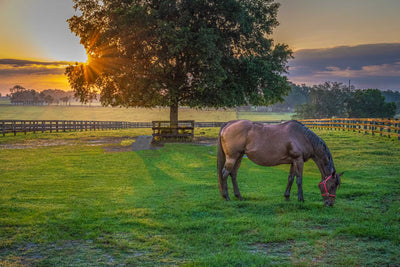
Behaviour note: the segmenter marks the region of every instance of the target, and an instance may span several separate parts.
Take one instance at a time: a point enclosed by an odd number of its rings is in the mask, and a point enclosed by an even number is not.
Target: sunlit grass
[[[0,120],[85,120],[110,121],[149,122],[155,120],[169,120],[169,108],[154,108],[150,109],[140,108],[132,108],[106,107],[96,106],[92,107],[82,106],[22,106],[0,105]],[[217,110],[213,109],[205,109],[201,110],[185,108],[179,109],[179,120],[194,120],[200,122],[224,122],[237,119],[248,119],[256,121],[281,120],[290,120],[292,113],[249,112],[241,112],[237,113],[234,109],[221,109]]]
[[[398,215],[400,211],[400,187],[398,182],[400,149],[400,141],[348,132],[315,131],[325,140],[331,151],[338,171],[345,171],[335,206],[331,208],[324,207],[317,185],[320,179],[319,171],[313,162],[306,163],[304,174],[304,203],[297,202],[295,195],[297,191],[294,184],[291,202],[286,202],[283,197],[289,168],[285,165],[266,168],[257,166],[245,158],[239,171],[238,182],[245,201],[224,202],[219,194],[216,175],[216,147],[185,144],[167,144],[160,150],[117,153],[105,153],[101,147],[78,143],[73,146],[57,146],[16,150],[0,150],[0,265],[18,265],[65,266],[140,265],[251,266],[290,265],[311,266],[397,265],[399,261],[400,224]],[[45,134],[47,140],[67,138],[100,138],[102,133],[106,136],[135,136],[141,132],[118,131]],[[203,136],[216,137],[219,128],[203,129]],[[32,140],[40,136],[26,135]],[[230,192],[233,199],[232,187],[229,182]]]
[[[142,122],[147,122],[155,120],[169,120],[169,108],[151,108],[153,109],[137,108],[104,107],[98,106],[93,107],[81,106],[58,106],[54,105],[50,106],[18,106],[0,105],[0,119],[33,120],[85,120],[108,121],[119,121]],[[183,108],[179,110],[179,120],[185,120],[208,121],[227,121],[236,119],[236,112],[233,110],[200,110]]]
[[[286,113],[268,112],[239,112],[238,115],[238,119],[248,119],[254,121],[276,121],[287,120],[291,120],[293,113]]]

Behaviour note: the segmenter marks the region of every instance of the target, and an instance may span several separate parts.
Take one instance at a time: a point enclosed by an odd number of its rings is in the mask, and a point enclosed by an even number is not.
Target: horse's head
[[[319,187],[321,191],[321,194],[324,200],[324,205],[327,206],[333,206],[335,201],[336,193],[337,188],[340,187],[340,178],[343,174],[344,173],[338,174],[337,174],[335,170],[332,174],[322,179],[320,183],[319,182]]]

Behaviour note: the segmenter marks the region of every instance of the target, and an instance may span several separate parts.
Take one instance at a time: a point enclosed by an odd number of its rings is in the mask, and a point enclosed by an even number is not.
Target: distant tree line
[[[262,111],[285,112],[295,112],[294,117],[298,119],[311,119],[339,117],[370,118],[389,117],[394,117],[396,113],[400,113],[400,92],[396,91],[381,91],[377,89],[368,89],[364,90],[351,88],[341,83],[333,82],[326,82],[322,84],[312,86],[298,85],[290,82],[291,92],[285,97],[283,102],[268,107],[262,106],[258,107],[248,106],[243,106],[237,109],[247,111],[253,110]],[[70,105],[71,101],[75,100],[73,91],[65,91],[58,89],[49,89],[39,92],[32,89],[26,89],[19,84],[10,89],[9,96],[12,104],[17,105],[49,105],[53,104],[62,105]]]
[[[398,91],[386,90],[388,91],[382,91],[382,95],[385,97],[385,101],[388,102],[394,102],[396,105],[396,113],[400,113],[400,92]]]
[[[65,91],[58,89],[48,89],[38,92],[33,89],[27,89],[19,85],[16,85],[12,88],[10,88],[10,95],[9,93],[10,100],[13,105],[49,105],[53,104],[62,105],[69,105],[74,97],[74,93],[71,91]]]
[[[292,85],[292,92],[293,96],[302,96],[301,101],[306,100],[301,104],[296,105],[295,110],[295,117],[301,119],[313,119],[338,117],[367,118],[394,117],[400,106],[400,93],[391,91],[381,91],[377,89],[367,89],[363,90],[350,87],[341,83],[333,82],[326,82],[311,87]]]

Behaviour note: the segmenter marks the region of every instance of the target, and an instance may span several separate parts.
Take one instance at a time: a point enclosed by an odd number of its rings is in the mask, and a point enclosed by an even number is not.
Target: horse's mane
[[[315,155],[313,156],[317,157],[321,157],[325,155],[326,156],[328,160],[328,164],[326,167],[330,170],[335,170],[331,153],[329,149],[323,139],[322,139],[313,132],[303,124],[301,122],[295,121],[290,121],[292,125],[292,127],[296,128],[296,130],[303,132],[305,137],[307,138],[313,148]]]

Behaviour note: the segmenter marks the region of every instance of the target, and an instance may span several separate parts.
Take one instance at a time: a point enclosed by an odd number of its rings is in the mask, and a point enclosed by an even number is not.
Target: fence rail
[[[356,118],[336,118],[334,119],[316,119],[300,120],[303,124],[310,128],[316,128],[320,129],[352,131],[354,132],[365,133],[365,134],[370,133],[373,135],[378,134],[381,136],[386,136],[390,138],[391,136],[396,137],[400,140],[400,119],[380,119],[362,118],[364,119]]]
[[[151,128],[152,125],[151,122],[132,122],[110,121],[80,121],[58,120],[0,120],[0,133],[4,136],[8,133],[13,133],[15,137],[15,134],[19,132],[25,133],[30,132],[36,133],[37,132],[55,132],[78,131],[110,130],[114,129],[135,128]]]
[[[0,120],[0,135],[4,136],[7,134],[14,134],[14,137],[17,133],[38,132],[55,132],[78,131],[110,130],[116,129],[135,128],[153,128],[153,122],[133,122],[111,121],[85,121],[63,120]],[[194,128],[216,127],[220,127],[226,122],[194,122]],[[276,121],[263,121],[260,123],[269,124],[277,124],[285,121],[278,120]]]

